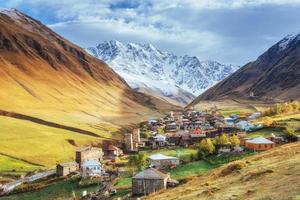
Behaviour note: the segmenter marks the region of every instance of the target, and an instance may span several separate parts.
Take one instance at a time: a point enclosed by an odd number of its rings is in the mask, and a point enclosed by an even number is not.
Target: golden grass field
[[[300,142],[282,145],[281,146],[268,151],[251,156],[225,165],[216,169],[212,170],[206,175],[196,177],[184,184],[173,189],[162,191],[144,198],[145,199],[164,199],[201,200],[215,200],[220,199],[224,200],[235,199],[247,199],[255,200],[259,199],[294,200],[298,200],[300,196],[300,178]]]
[[[1,46],[0,51],[0,155],[5,156],[0,161],[0,173],[6,171],[12,166],[11,170],[23,170],[14,164],[24,165],[23,169],[29,169],[27,162],[45,166],[45,168],[53,168],[57,162],[70,161],[74,159],[74,149],[83,145],[97,144],[106,139],[121,140],[124,127],[132,126],[150,118],[154,118],[164,116],[157,109],[170,109],[170,104],[132,91],[125,81],[103,62],[87,54],[84,50],[61,37],[42,24],[18,13],[19,19],[18,23],[13,22],[10,18],[3,15],[0,16],[0,32],[9,46]]]
[[[193,106],[192,107],[197,110],[208,110],[217,108],[223,115],[228,116],[231,114],[240,114],[242,115],[246,113],[251,113],[259,111],[263,111],[270,106],[270,104],[259,101],[246,100],[242,99],[226,99],[228,100],[212,101],[201,101],[197,104]]]

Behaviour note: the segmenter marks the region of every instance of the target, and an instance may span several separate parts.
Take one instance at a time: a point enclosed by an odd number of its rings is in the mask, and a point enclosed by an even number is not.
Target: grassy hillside
[[[231,114],[237,114],[242,115],[246,113],[251,113],[259,111],[263,111],[267,108],[272,104],[261,101],[250,100],[240,99],[229,99],[225,100],[216,100],[208,101],[204,100],[192,102],[191,104],[186,107],[189,108],[193,108],[197,110],[208,110],[217,108],[217,110],[221,112],[223,115],[227,116]]]
[[[189,199],[224,199],[274,199],[279,200],[290,199],[295,200],[300,198],[300,183],[299,179],[300,175],[300,142],[280,146],[272,150],[271,150],[248,157],[238,161],[233,162],[211,171],[205,175],[196,177],[181,186],[155,194],[149,196],[144,199]]]
[[[69,161],[73,159],[74,149],[81,145],[98,144],[104,139],[120,140],[122,136],[122,128],[133,125],[149,118],[161,117],[164,110],[173,109],[170,103],[132,91],[125,81],[103,62],[89,55],[82,49],[63,38],[39,22],[15,10],[0,12],[0,155],[6,156],[5,164],[0,166],[0,172],[7,171],[8,166],[12,165],[12,170],[19,167],[13,167],[13,160],[17,160],[20,164],[24,163],[24,169],[29,170],[25,163],[30,163],[52,168],[56,162]]]

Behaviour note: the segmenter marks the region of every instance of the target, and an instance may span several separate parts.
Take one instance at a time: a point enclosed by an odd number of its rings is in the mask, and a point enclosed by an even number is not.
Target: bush
[[[236,162],[238,163],[234,163],[230,164],[220,172],[220,176],[226,176],[234,172],[235,171],[237,171],[245,167],[246,167],[246,163],[244,162]]]

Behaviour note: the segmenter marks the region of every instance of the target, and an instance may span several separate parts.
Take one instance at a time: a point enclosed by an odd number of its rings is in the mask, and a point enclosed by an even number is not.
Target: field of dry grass
[[[242,115],[246,113],[250,113],[260,111],[264,111],[270,104],[259,101],[246,100],[242,99],[226,99],[228,100],[212,101],[201,101],[197,104],[193,106],[194,109],[199,110],[208,110],[216,108],[224,115],[227,116],[231,114],[240,114]]]
[[[280,146],[274,149],[251,156],[228,164],[213,170],[206,175],[196,177],[181,186],[145,197],[145,199],[180,199],[184,200],[217,199],[227,200],[232,199],[271,200],[275,199],[278,200],[294,200],[299,199],[300,195],[300,142]]]

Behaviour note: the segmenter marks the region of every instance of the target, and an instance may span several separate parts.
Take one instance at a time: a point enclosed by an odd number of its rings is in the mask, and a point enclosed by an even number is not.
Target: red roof
[[[205,133],[205,131],[200,129],[196,129],[191,132],[194,134],[201,134]]]

